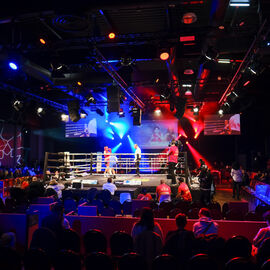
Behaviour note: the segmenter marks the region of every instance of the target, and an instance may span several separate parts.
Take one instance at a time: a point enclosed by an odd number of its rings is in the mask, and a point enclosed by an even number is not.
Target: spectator
[[[59,199],[62,198],[62,190],[64,189],[64,185],[59,183],[54,179],[53,179],[49,182],[49,186],[48,184],[47,189],[51,188],[51,189],[55,190]]]
[[[61,237],[64,229],[70,229],[70,227],[69,223],[67,219],[63,217],[64,212],[64,208],[62,204],[60,203],[58,203],[53,206],[53,207],[50,214],[48,216],[44,217],[41,224],[42,224],[42,227],[45,227],[49,229],[54,232],[57,236],[57,237]]]
[[[147,193],[146,188],[142,188],[141,191],[141,192],[137,197],[137,199],[142,200],[152,200],[152,197],[150,193]]]
[[[163,233],[162,229],[158,223],[154,221],[154,217],[152,209],[148,207],[144,207],[141,212],[141,216],[139,221],[134,224],[132,230],[131,234],[133,238],[133,239],[141,233],[145,231],[152,231],[156,233],[163,239]]]
[[[238,200],[239,200],[240,192],[240,186],[242,183],[242,176],[243,178],[242,172],[240,168],[240,166],[238,162],[234,162],[232,165],[231,174],[233,181],[233,198],[235,198],[235,194]]]
[[[110,191],[111,195],[115,195],[114,194],[117,189],[116,185],[112,183],[112,178],[108,178],[107,181],[107,183],[103,184],[103,185],[102,189],[105,190],[106,190]]]
[[[260,247],[265,239],[269,237],[270,237],[270,210],[268,210],[264,215],[264,219],[265,219],[267,223],[267,227],[263,228],[260,229],[257,234],[253,240],[253,246],[257,248],[261,248]]]
[[[193,224],[193,230],[195,237],[201,237],[213,235],[217,235],[218,231],[218,224],[211,219],[210,214],[210,210],[206,208],[201,208],[199,212],[199,221]]]
[[[179,266],[180,264],[184,264],[184,268],[188,260],[191,256],[195,238],[193,232],[191,231],[185,230],[185,227],[187,223],[187,218],[185,214],[181,213],[180,213],[176,216],[176,220],[177,230],[168,232],[165,243],[163,253],[172,255],[173,256],[178,259]]]
[[[178,178],[179,183],[178,192],[176,196],[176,198],[179,198],[185,200],[183,201],[187,201],[191,202],[192,200],[192,196],[188,186],[184,181],[184,179],[180,177],[181,178]]]
[[[198,176],[199,181],[200,185],[200,200],[202,204],[207,206],[210,204],[211,200],[211,188],[213,180],[212,176],[209,169],[207,167],[203,166],[202,167]]]
[[[44,186],[42,182],[38,181],[38,178],[35,176],[33,176],[30,184],[28,188],[28,196],[30,200],[32,200],[38,197],[40,197],[44,196],[45,190]]]
[[[0,245],[1,247],[5,247],[15,249],[16,247],[16,236],[14,232],[6,232],[1,235],[0,241]]]
[[[160,196],[162,195],[166,195],[170,196],[171,194],[171,190],[170,185],[169,187],[166,183],[165,185],[165,180],[161,179],[163,180],[160,180],[160,185],[157,186],[156,191],[156,196],[158,201],[160,201]]]

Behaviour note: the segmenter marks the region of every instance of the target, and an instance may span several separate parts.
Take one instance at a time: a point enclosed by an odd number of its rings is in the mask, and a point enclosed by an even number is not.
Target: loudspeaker
[[[175,104],[176,110],[175,117],[179,119],[180,120],[183,116],[185,111],[186,99],[184,98],[178,97],[176,100]]]
[[[107,111],[108,113],[113,112],[119,112],[120,108],[120,90],[118,86],[112,85],[107,87]]]
[[[68,102],[68,106],[69,116],[71,120],[71,121],[76,122],[80,120],[80,115],[79,111],[80,107],[79,101],[75,100]]]
[[[133,125],[136,126],[140,126],[141,124],[141,118],[142,112],[140,108],[138,108],[134,107],[132,110],[133,121]]]

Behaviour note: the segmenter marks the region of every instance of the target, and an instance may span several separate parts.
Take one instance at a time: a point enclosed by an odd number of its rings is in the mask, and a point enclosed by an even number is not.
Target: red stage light
[[[186,42],[191,41],[195,41],[195,36],[183,36],[181,37],[180,38],[180,42]]]
[[[188,140],[187,142],[186,140],[186,144],[189,144]]]
[[[39,40],[41,44],[45,45],[46,43],[45,39],[41,38]]]
[[[164,61],[168,60],[169,56],[169,53],[167,52],[162,52],[160,55],[160,59]]]
[[[109,32],[109,36],[108,34],[109,39],[114,39],[116,37],[115,33],[111,32],[110,34]]]
[[[194,71],[191,69],[185,69],[184,72],[185,75],[190,75],[194,74]]]
[[[249,80],[245,82],[243,86],[247,86],[250,82]]]

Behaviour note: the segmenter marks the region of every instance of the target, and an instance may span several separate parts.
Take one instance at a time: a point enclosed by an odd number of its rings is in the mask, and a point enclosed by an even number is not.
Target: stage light
[[[86,100],[87,100],[86,104],[88,107],[91,103],[96,104],[96,101],[92,94],[90,94],[86,96]]]
[[[61,120],[64,122],[68,122],[69,120],[69,115],[65,114],[61,114]]]
[[[191,69],[185,69],[184,72],[185,75],[193,75],[194,73],[195,72]]]
[[[217,49],[216,49],[213,47],[208,47],[205,53],[206,60],[207,59],[211,61],[214,60],[218,57],[219,53],[218,53]]]
[[[114,32],[110,32],[108,35],[109,39],[114,39],[116,36]]]
[[[125,117],[125,114],[122,108],[121,107],[118,113],[119,117],[122,118],[120,117]]]
[[[108,123],[108,120],[105,120],[106,123]]]
[[[191,24],[197,21],[197,17],[195,13],[191,12],[187,13],[185,13],[182,18],[182,23],[187,24]]]
[[[41,38],[39,40],[41,44],[45,45],[46,43],[45,39]]]
[[[77,83],[77,85],[82,86],[82,84],[79,80]]]
[[[246,81],[243,85],[243,86],[247,86],[250,82],[250,80]]]
[[[161,111],[159,107],[155,107],[157,108],[154,110],[155,115],[160,115],[161,113]]]
[[[188,89],[188,90],[185,91],[185,96],[192,96],[192,91]]]
[[[115,153],[119,148],[122,144],[122,142],[119,143],[119,144],[112,148],[112,153]]]
[[[224,112],[223,109],[219,109],[218,113],[219,115],[223,115]]]
[[[169,55],[170,56],[168,51],[164,51],[160,53],[160,59],[163,61],[165,61],[169,59]]]
[[[229,59],[218,59],[217,62],[223,64],[230,64],[231,62],[231,60]]]
[[[229,6],[244,7],[249,7],[250,5],[250,3],[235,2],[231,2],[230,1]]]
[[[82,109],[81,108],[80,116],[83,120],[84,119],[86,118],[88,114]]]
[[[186,144],[189,144],[188,140],[187,142],[186,140]]]
[[[221,30],[224,30],[224,26],[222,25],[221,24],[218,28]]]
[[[199,107],[197,106],[195,107],[193,107],[193,112],[197,113],[198,111],[199,113]]]
[[[38,107],[36,111],[38,116],[41,117],[45,114],[45,109],[42,107]]]
[[[13,70],[17,70],[18,68],[17,64],[13,62],[9,62],[9,67]]]
[[[23,102],[19,100],[15,100],[13,104],[13,107],[16,111],[20,111],[23,107]]]

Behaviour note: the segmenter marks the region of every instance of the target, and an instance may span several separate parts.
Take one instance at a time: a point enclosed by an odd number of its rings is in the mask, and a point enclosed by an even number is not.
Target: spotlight
[[[18,100],[15,100],[13,104],[13,106],[16,111],[20,111],[23,107],[23,102]]]
[[[36,111],[38,116],[41,117],[45,114],[45,109],[42,107],[38,107]]]
[[[9,62],[9,67],[13,70],[17,70],[18,68],[17,64],[13,62]]]
[[[211,60],[209,61],[216,60],[216,58],[217,58],[219,54],[217,50],[213,47],[208,47],[207,52],[206,50],[205,55],[206,59]]]
[[[125,117],[125,114],[122,108],[121,107],[118,113],[119,117]]]
[[[199,112],[199,108],[197,106],[193,108],[193,112],[195,113]]]
[[[156,107],[154,111],[155,115],[160,115],[161,113],[161,111],[159,107]]]
[[[42,38],[39,39],[39,40],[41,44],[45,45],[46,44],[46,40]]]
[[[219,109],[218,113],[219,115],[223,115],[224,112],[223,109]]]
[[[182,18],[182,23],[187,24],[191,24],[197,21],[197,17],[195,13],[189,12],[190,13],[185,13]]]
[[[78,86],[82,86],[82,84],[79,80],[77,83]]]
[[[168,49],[161,49],[160,52],[160,59],[163,61],[165,61],[169,59],[170,54]]]
[[[69,120],[69,115],[63,113],[62,115],[61,113],[61,120],[64,122],[68,122]]]
[[[110,32],[108,35],[109,39],[114,39],[116,36],[117,35],[113,32]]]
[[[87,102],[86,105],[89,106],[90,104],[91,103],[96,104],[96,101],[92,94],[89,94],[86,98]]]
[[[86,118],[88,114],[82,109],[81,108],[80,116],[83,120],[84,119]]]
[[[195,72],[191,69],[185,69],[184,72],[185,75],[193,75],[194,73]]]
[[[189,89],[185,91],[185,96],[192,96],[192,91]]]

